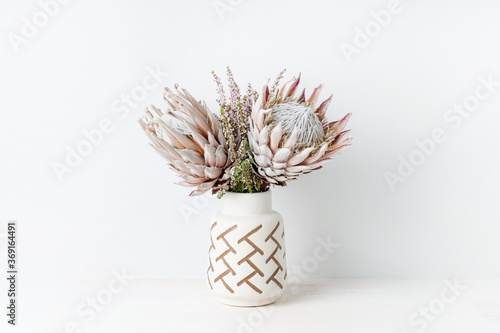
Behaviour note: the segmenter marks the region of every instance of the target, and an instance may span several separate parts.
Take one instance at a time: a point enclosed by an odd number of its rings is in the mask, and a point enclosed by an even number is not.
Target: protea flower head
[[[332,95],[316,108],[317,100],[324,85],[319,85],[307,100],[305,94],[305,89],[297,95],[300,75],[277,88],[280,76],[270,90],[268,81],[264,86],[263,90],[253,108],[251,126],[248,136],[249,142],[257,172],[269,182],[276,185],[284,185],[289,180],[295,179],[299,176],[321,168],[324,163],[332,158],[350,145],[352,138],[347,136],[348,131],[343,131],[351,114],[348,114],[339,121],[327,122],[325,114],[332,99]]]
[[[168,107],[164,112],[153,106],[145,110],[144,120],[139,118],[139,122],[150,139],[154,149],[168,161],[168,165],[175,171],[182,180],[176,184],[197,188],[189,195],[199,195],[211,189],[215,193],[228,181],[229,177],[225,171],[231,164],[231,160],[228,155],[227,144],[218,118],[209,110],[204,102],[198,102],[184,89],[180,89],[176,83],[174,92],[165,87],[165,97]]]

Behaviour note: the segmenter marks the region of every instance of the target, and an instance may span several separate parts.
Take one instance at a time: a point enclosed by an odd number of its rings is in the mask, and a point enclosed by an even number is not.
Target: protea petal
[[[193,163],[188,163],[187,166],[188,170],[194,175],[201,178],[205,176],[205,167],[201,165],[191,164]]]
[[[208,135],[208,141],[210,145],[210,146],[215,148],[219,146],[219,142],[217,140],[211,132],[209,132]]]
[[[331,145],[335,145],[342,141],[350,131],[351,130],[346,130],[337,134],[331,144]],[[350,138],[345,138],[348,139]]]
[[[300,82],[301,73],[300,72],[297,78],[292,84],[289,89],[286,95],[286,97],[293,97],[294,94]]]
[[[338,122],[331,127],[330,129],[336,133],[338,133],[344,130],[351,115],[351,113],[348,113],[347,115]]]
[[[291,150],[288,148],[281,148],[274,154],[273,161],[281,163],[286,163],[288,160],[291,154]]]
[[[257,164],[258,165],[262,167],[267,167],[271,166],[271,161],[269,157],[265,155],[259,155],[255,157],[255,161]]]
[[[259,145],[266,145],[266,147],[269,143],[269,130],[267,126],[263,128],[259,134]]]
[[[216,151],[215,154],[216,160],[215,165],[220,168],[224,167],[226,164],[228,158],[222,147],[223,146],[219,146]]]
[[[264,145],[261,145],[259,148],[261,154],[267,156],[268,158],[272,158],[273,154],[271,150],[268,146]]]
[[[215,167],[212,167],[204,168],[205,177],[211,179],[218,178],[222,170],[220,168],[213,166]]]
[[[312,107],[314,107],[315,103],[316,103],[323,88],[323,84],[321,84],[316,88],[315,88],[313,92],[307,102],[308,105]]]
[[[262,131],[264,127],[264,122],[265,114],[266,114],[264,110],[263,109],[259,111],[257,115],[257,120],[256,125],[259,131]]]
[[[270,147],[273,152],[276,152],[277,149],[282,137],[283,131],[281,123],[279,123],[272,131],[270,137],[271,138],[270,143]]]
[[[216,148],[208,144],[204,146],[204,155],[205,165],[209,166],[213,166],[216,165]]]
[[[324,143],[316,153],[312,156],[304,160],[304,164],[311,164],[317,161],[324,155],[328,148],[328,143]]]
[[[305,87],[302,92],[297,101],[297,103],[304,103],[305,101]]]
[[[333,97],[333,93],[332,95],[320,105],[316,111],[320,120],[323,120],[324,118],[329,105]]]
[[[314,149],[314,147],[310,147],[302,150],[295,154],[288,160],[287,164],[290,165],[296,165],[304,161]]]
[[[286,141],[283,147],[291,149],[296,145],[297,141],[298,132],[298,128],[296,126],[292,132],[288,139]]]
[[[182,157],[184,160],[193,163],[203,165],[205,161],[205,159],[197,152],[192,150],[186,149],[182,149],[177,151]]]

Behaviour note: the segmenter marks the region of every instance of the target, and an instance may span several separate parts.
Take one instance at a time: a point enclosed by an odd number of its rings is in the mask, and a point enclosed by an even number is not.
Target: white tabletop
[[[47,333],[75,332],[138,333],[171,332],[304,332],[375,333],[430,332],[459,333],[464,332],[479,333],[500,332],[500,280],[358,280],[336,279],[332,280],[307,280],[290,285],[285,296],[273,305],[256,308],[239,308],[222,305],[215,300],[203,281],[193,280],[132,280],[120,290],[119,285],[111,286],[115,293],[111,293],[108,283],[89,282],[59,284],[31,282],[19,286],[20,293],[18,315],[18,325],[14,328],[6,325],[3,318],[0,326],[2,332]],[[100,297],[92,309],[92,299]]]

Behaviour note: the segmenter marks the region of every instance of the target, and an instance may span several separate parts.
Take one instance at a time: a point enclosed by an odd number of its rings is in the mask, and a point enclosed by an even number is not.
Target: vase
[[[234,306],[258,306],[270,304],[279,298],[286,288],[286,267],[283,219],[281,215],[272,209],[272,198],[271,191],[259,193],[239,193],[227,192],[223,198],[222,209],[212,218],[210,226],[210,236],[209,257],[207,277],[209,287],[221,303]]]

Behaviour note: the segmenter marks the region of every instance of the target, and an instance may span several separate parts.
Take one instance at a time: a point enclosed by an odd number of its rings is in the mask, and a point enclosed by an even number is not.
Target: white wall
[[[289,76],[302,71],[304,83],[309,92],[322,81],[326,86],[322,98],[335,94],[327,116],[333,120],[353,111],[350,127],[355,138],[353,146],[325,168],[274,191],[274,205],[286,221],[289,266],[300,265],[305,258],[312,256],[321,236],[341,245],[311,275],[317,277],[438,277],[445,276],[500,277],[499,161],[498,157],[500,86],[496,86],[458,127],[458,118],[443,119],[448,109],[465,100],[473,104],[475,91],[486,94],[478,78],[490,76],[500,82],[500,48],[498,42],[500,4],[496,1],[400,1],[388,25],[348,59],[341,50],[342,42],[353,45],[357,28],[375,28],[370,12],[387,9],[389,1],[232,1],[235,7],[219,16],[211,1],[69,1],[15,52],[8,33],[21,34],[24,16],[30,19],[42,9],[36,0],[0,3],[0,85],[1,93],[0,152],[0,221],[18,220],[23,278],[92,279],[109,275],[110,270],[122,267],[142,278],[204,278],[207,251],[208,219],[220,203],[217,199],[195,201],[187,196],[189,189],[172,185],[176,178],[149,146],[136,121],[147,104],[163,105],[160,85],[147,91],[147,96],[134,107],[124,107],[121,96],[139,88],[150,67],[170,72],[160,79],[162,87],[179,82],[216,111],[216,94],[210,70],[223,74],[229,64],[243,87],[248,81],[259,87],[267,76],[274,76],[285,66]],[[115,126],[81,163],[59,181],[50,164],[64,161],[67,146],[74,148],[84,139],[83,132],[96,128],[106,118]],[[417,157],[415,140],[425,140],[439,127],[447,138],[392,192],[384,176],[386,172],[397,173],[400,158]],[[182,217],[181,211],[196,212],[188,219]]]

